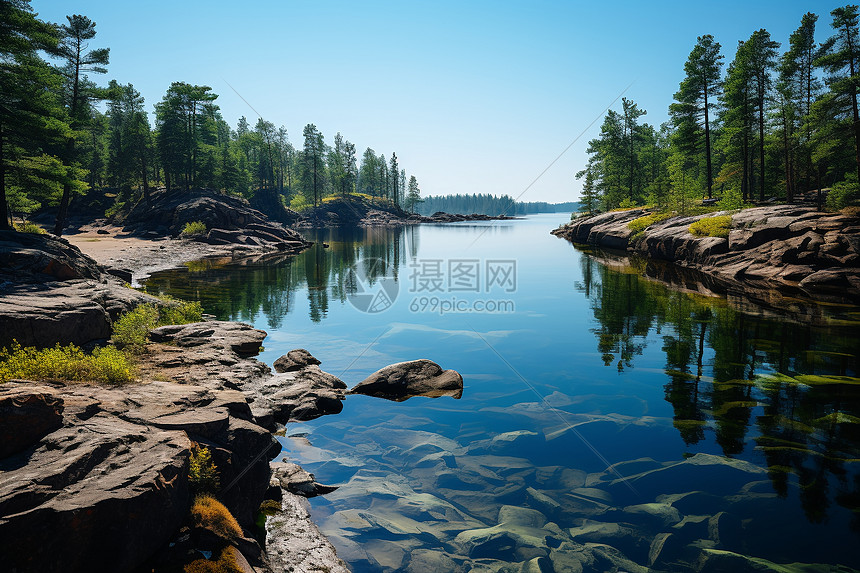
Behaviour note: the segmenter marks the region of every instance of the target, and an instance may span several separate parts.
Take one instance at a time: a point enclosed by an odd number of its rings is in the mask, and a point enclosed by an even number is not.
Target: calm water
[[[292,259],[242,263],[199,263],[153,276],[146,288],[202,301],[205,310],[221,319],[243,320],[269,332],[261,359],[269,364],[292,348],[305,347],[350,386],[386,364],[425,357],[462,373],[466,387],[462,399],[417,397],[401,403],[350,395],[341,414],[287,427],[283,455],[316,474],[318,481],[342,486],[334,494],[312,500],[314,517],[355,571],[519,571],[524,561],[536,571],[612,570],[684,570],[711,550],[725,550],[782,563],[821,563],[860,568],[860,374],[860,313],[857,308],[827,307],[817,325],[766,317],[751,304],[677,292],[627,270],[612,270],[547,232],[566,219],[563,213],[507,222],[310,233],[320,244]],[[385,312],[364,313],[368,300],[349,296],[359,285],[368,287],[377,308],[392,304]],[[470,308],[476,302],[497,312],[439,312],[455,304]]]

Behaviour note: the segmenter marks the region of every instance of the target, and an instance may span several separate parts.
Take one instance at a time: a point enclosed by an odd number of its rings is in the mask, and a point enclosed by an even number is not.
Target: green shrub
[[[90,355],[73,344],[64,347],[57,344],[54,348],[40,349],[33,347],[23,347],[14,341],[10,348],[0,348],[0,384],[10,379],[86,381],[95,381],[115,384],[132,381],[134,377],[133,366],[126,355],[113,347],[96,348]]]
[[[186,223],[180,235],[187,237],[192,236],[203,235],[207,233],[207,227],[205,223],[201,221],[195,221]]]
[[[731,227],[731,215],[723,215],[721,216],[705,217],[695,222],[689,226],[689,232],[695,236],[706,237],[718,237],[727,238]]]
[[[206,447],[201,447],[197,446],[192,449],[189,468],[189,482],[192,492],[197,493],[212,493],[219,489],[219,474],[211,456],[211,451]]]
[[[720,210],[733,211],[742,209],[744,205],[742,192],[736,188],[731,188],[726,190],[716,204]]]
[[[131,311],[124,314],[114,323],[113,328],[112,340],[117,348],[126,350],[133,353],[140,353],[146,344],[149,331],[157,326],[159,315],[159,308],[154,303],[140,304]]]
[[[838,210],[856,203],[860,198],[860,186],[858,186],[857,175],[851,172],[843,181],[834,184],[827,196],[827,208],[833,210]]]
[[[113,328],[112,340],[117,347],[132,353],[141,353],[147,342],[149,331],[159,326],[174,324],[185,324],[202,321],[202,305],[196,301],[189,302],[179,301],[170,297],[160,297],[168,304],[160,306],[153,303],[141,304],[131,311],[123,315],[114,323]]]
[[[296,195],[290,202],[290,208],[295,211],[300,212],[312,208],[312,204],[302,195]]]
[[[636,218],[628,223],[627,226],[635,235],[637,235],[644,231],[647,227],[671,217],[671,213],[660,213],[658,212]]]
[[[14,223],[14,229],[19,232],[25,233],[40,234],[46,234],[46,232],[43,228],[36,224],[31,222],[25,223]]]

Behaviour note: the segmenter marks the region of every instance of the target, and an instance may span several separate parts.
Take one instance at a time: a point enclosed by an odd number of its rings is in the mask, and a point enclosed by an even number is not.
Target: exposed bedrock
[[[736,213],[721,212],[691,217],[674,217],[655,223],[636,236],[628,226],[630,222],[648,213],[640,209],[606,213],[575,220],[554,230],[553,234],[574,242],[630,251],[654,260],[661,260],[706,273],[725,283],[743,285],[752,288],[777,289],[829,300],[860,301],[860,218],[851,212],[823,213],[809,207],[783,205],[746,209]],[[728,238],[695,236],[689,232],[689,226],[698,220],[719,215],[732,215]]]

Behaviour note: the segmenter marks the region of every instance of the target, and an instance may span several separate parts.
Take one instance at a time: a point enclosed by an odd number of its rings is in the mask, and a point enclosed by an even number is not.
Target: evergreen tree
[[[759,167],[760,171],[759,182],[759,200],[764,202],[765,196],[766,175],[765,156],[765,116],[767,108],[769,93],[772,87],[772,72],[776,65],[777,50],[780,44],[772,40],[766,29],[760,29],[752,34],[745,46],[749,46],[748,61],[752,85],[754,107],[758,115],[758,121]]]
[[[420,189],[416,178],[414,175],[409,177],[407,196],[406,194],[405,204],[408,210],[413,213],[415,212],[415,206],[422,201],[420,193]]]
[[[723,57],[720,53],[720,46],[710,34],[699,37],[684,66],[686,76],[681,82],[679,91],[674,96],[676,102],[669,107],[681,147],[692,150],[697,156],[703,142],[706,165],[706,185],[709,199],[712,195],[713,178],[710,118],[721,90],[721,70]]]
[[[850,5],[835,9],[831,13],[833,18],[832,25],[835,32],[822,47],[824,54],[816,61],[827,73],[826,82],[831,92],[825,103],[833,118],[838,121],[844,118],[845,123],[850,122],[853,139],[857,177],[860,183],[860,117],[857,94],[860,83],[860,39],[858,35],[858,5]]]
[[[307,124],[303,130],[304,146],[302,153],[302,180],[303,192],[306,198],[312,201],[314,206],[318,205],[322,198],[325,185],[325,146],[323,136],[314,124]]]
[[[752,76],[749,53],[751,48],[747,42],[739,41],[735,57],[728,67],[721,103],[722,109],[721,122],[723,127],[720,144],[727,158],[720,176],[721,180],[736,180],[740,174],[739,182],[743,200],[751,199],[754,192],[754,179],[752,173],[752,146],[754,115],[752,88]]]
[[[387,189],[389,190],[390,196],[396,208],[399,207],[399,165],[397,160],[396,153],[392,152],[392,155],[390,161],[388,173],[390,174],[390,181]]]
[[[58,54],[64,61],[63,73],[66,79],[65,96],[69,119],[73,130],[82,130],[87,126],[90,116],[90,101],[103,97],[101,93],[88,79],[85,73],[106,73],[106,66],[109,61],[109,48],[101,48],[88,51],[88,41],[96,36],[95,23],[85,16],[79,15],[66,16],[68,23],[60,26],[62,36],[58,48]],[[67,180],[63,185],[63,191],[54,228],[54,235],[61,235],[66,222],[68,209],[74,184]],[[69,133],[66,143],[64,159],[67,164],[77,163],[76,150],[76,138],[81,136]]]
[[[59,91],[60,78],[39,55],[40,50],[56,51],[59,40],[58,29],[36,18],[27,0],[7,0],[0,3],[0,230],[10,228],[9,203],[14,202],[19,211],[37,209],[38,201],[24,190],[19,182],[27,175],[22,159],[37,157],[43,153],[42,145],[68,131],[68,126],[64,121],[64,114],[56,95]]]

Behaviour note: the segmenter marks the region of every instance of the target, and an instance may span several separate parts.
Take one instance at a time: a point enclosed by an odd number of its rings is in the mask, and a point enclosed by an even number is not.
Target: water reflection
[[[860,336],[857,323],[814,326],[748,314],[731,307],[726,300],[673,290],[642,276],[635,264],[624,269],[611,269],[587,255],[581,259],[583,280],[576,287],[588,297],[597,326],[594,332],[603,363],[620,371],[634,367],[635,360],[647,346],[652,329],[662,334],[662,351],[665,356],[665,397],[674,409],[673,425],[689,448],[706,441],[708,431],[724,455],[755,460],[763,456],[771,483],[779,496],[787,497],[791,479],[796,479],[804,512],[811,522],[823,522],[832,501],[856,511],[860,490],[856,470],[849,472],[847,466],[856,465],[860,449],[860,381],[857,371]],[[855,514],[854,527],[860,526],[860,514]]]
[[[311,248],[296,256],[273,254],[236,261],[229,258],[211,259],[189,263],[186,267],[158,273],[145,283],[149,292],[168,293],[181,298],[199,300],[207,312],[222,320],[250,320],[260,312],[265,316],[271,329],[280,329],[285,317],[293,311],[296,292],[306,291],[309,305],[309,317],[314,322],[320,322],[327,318],[331,299],[344,303],[349,295],[358,292],[354,274],[348,271],[359,264],[371,286],[382,276],[392,275],[397,278],[408,258],[417,256],[420,232],[417,226],[388,228],[321,229],[305,232],[306,237],[316,243]]]

